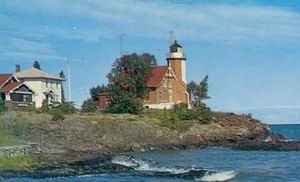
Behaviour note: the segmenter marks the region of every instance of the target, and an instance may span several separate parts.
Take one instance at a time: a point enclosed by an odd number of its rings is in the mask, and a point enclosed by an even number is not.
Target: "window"
[[[46,86],[48,89],[49,82],[50,81],[46,80]]]
[[[167,87],[167,80],[163,80],[164,87]]]
[[[166,83],[167,87],[171,88],[172,87],[171,80],[169,79],[165,81],[168,83]]]
[[[169,91],[169,103],[172,103],[172,91]]]
[[[162,90],[159,94],[159,102],[161,103],[163,100],[163,94]]]
[[[58,86],[59,82],[57,80],[56,82],[56,87],[58,90]]]
[[[11,100],[17,102],[24,102],[28,103],[32,102],[32,95],[28,94],[14,93],[13,93],[9,96],[11,96]]]

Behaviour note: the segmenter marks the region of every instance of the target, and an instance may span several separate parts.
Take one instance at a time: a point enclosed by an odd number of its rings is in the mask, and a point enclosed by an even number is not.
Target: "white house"
[[[43,101],[45,100],[49,103],[56,102],[61,103],[62,101],[62,86],[64,79],[57,76],[54,76],[33,67],[29,69],[21,71],[19,67],[16,68],[16,72],[14,75],[18,80],[26,85],[32,90],[34,94],[33,95],[36,109],[37,108],[41,108],[42,106]]]
[[[51,75],[43,71],[33,68],[28,69],[20,72],[20,66],[16,64],[16,74],[0,74],[0,95],[1,99],[5,101],[6,107],[11,108],[22,107],[41,108],[44,100],[49,103],[62,103],[62,86],[64,79],[57,76]]]

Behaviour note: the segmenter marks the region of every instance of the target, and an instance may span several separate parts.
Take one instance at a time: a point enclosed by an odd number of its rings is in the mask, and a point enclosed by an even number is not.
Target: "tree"
[[[211,97],[209,96],[208,95],[208,75],[206,75],[202,81],[200,83],[198,93],[198,99],[203,100],[209,99]]]
[[[83,112],[96,112],[98,109],[97,102],[90,98],[90,99],[85,100],[82,105],[81,110]]]
[[[41,68],[39,63],[36,59],[33,64],[33,67],[39,70],[41,70]]]
[[[206,75],[202,81],[201,81],[199,85],[194,82],[193,81],[188,84],[188,90],[190,94],[191,99],[192,97],[192,102],[194,107],[198,107],[205,106],[204,102],[203,101],[210,98],[210,96],[208,96],[208,76]]]
[[[152,67],[156,65],[156,61],[155,57],[149,54],[145,53],[140,55],[134,53],[129,55],[125,55],[115,61],[112,67],[111,72],[107,75],[109,82],[108,87],[108,91],[112,97],[112,102],[108,106],[107,111],[114,113],[130,113],[137,114],[143,110],[142,104],[142,100],[147,98],[149,91],[146,85],[148,79],[150,75],[151,66]]]
[[[198,86],[196,82],[192,81],[191,82],[187,84],[187,89],[190,96],[190,101],[194,101],[194,96],[198,88]]]
[[[105,85],[99,85],[95,87],[92,87],[90,90],[91,99],[96,102],[98,102],[99,98],[99,94],[103,92],[106,92],[107,90],[107,86]]]
[[[206,75],[202,81],[198,84],[197,84],[194,82],[190,82],[188,85],[188,90],[191,96],[190,96],[192,99],[192,103],[193,109],[190,111],[186,113],[188,113],[187,115],[189,119],[191,118],[202,122],[203,123],[208,123],[212,121],[212,112],[211,112],[209,107],[204,103],[204,100],[211,98],[208,95],[208,76]]]
[[[64,87],[62,83],[61,92],[62,103],[66,102],[65,101]],[[59,73],[59,77],[63,79],[65,79],[65,76],[63,70]]]
[[[0,97],[0,113],[5,111],[6,110],[5,103],[1,96]]]

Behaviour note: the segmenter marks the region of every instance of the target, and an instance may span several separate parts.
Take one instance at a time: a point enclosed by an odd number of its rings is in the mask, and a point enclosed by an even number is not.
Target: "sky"
[[[206,102],[212,109],[220,111],[247,112],[260,113],[255,115],[269,123],[300,123],[300,2],[292,0],[201,0],[147,0],[79,0],[0,0],[0,73],[12,73],[15,69],[15,64],[20,64],[23,69],[31,67],[34,60],[38,60],[43,70],[56,75],[63,69],[67,76],[67,67],[65,62],[69,56],[71,63],[71,74],[72,98],[78,106],[89,96],[89,88],[107,82],[106,75],[110,70],[112,64],[120,53],[120,35],[123,34],[123,51],[127,53],[140,53],[147,52],[155,55],[160,65],[166,64],[165,59],[169,44],[169,32],[173,31],[175,37],[182,46],[186,55],[187,79],[199,82],[205,75],[209,75],[209,94],[212,98]],[[279,116],[280,111],[287,109],[295,114],[284,114]],[[274,114],[264,114],[266,110]]]

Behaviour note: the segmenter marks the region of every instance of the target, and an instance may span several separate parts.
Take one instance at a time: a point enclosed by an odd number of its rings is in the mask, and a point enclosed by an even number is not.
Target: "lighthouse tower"
[[[170,51],[167,56],[167,62],[169,67],[171,67],[177,79],[186,83],[186,68],[185,61],[186,59],[183,52],[182,47],[182,46],[177,43],[177,40],[175,40],[173,44],[170,47]]]

